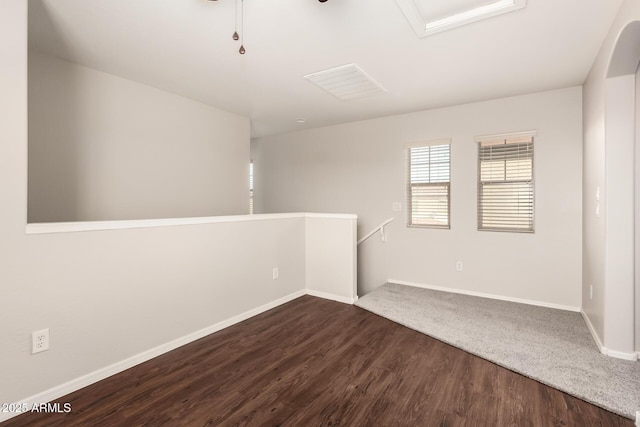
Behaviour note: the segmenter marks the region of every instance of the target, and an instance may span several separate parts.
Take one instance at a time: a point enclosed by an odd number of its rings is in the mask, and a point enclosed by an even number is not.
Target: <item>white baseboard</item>
[[[640,358],[637,352],[633,352],[629,353],[616,351],[606,348],[602,343],[591,322],[587,314],[582,310],[581,311],[582,316],[585,321],[592,336],[601,354],[620,359],[634,361],[639,360]]]
[[[357,295],[355,298],[351,298],[340,296],[334,294],[317,291],[306,289],[307,296],[308,295],[334,301],[343,303],[348,304],[354,304],[358,299]]]
[[[523,299],[486,293],[472,291],[460,289],[437,286],[399,280],[394,279],[390,279],[386,281],[390,283],[403,285],[427,289],[466,295],[493,299],[512,302],[557,309],[575,312],[580,312],[581,308],[579,307],[563,305],[532,300]]]
[[[602,351],[605,355],[616,358],[626,360],[632,361],[636,361],[638,360],[638,356],[636,352],[626,353],[628,352],[621,352],[613,350],[608,349],[605,347],[603,347]]]
[[[218,331],[274,308],[307,294],[307,290],[300,290],[283,297],[210,326],[138,354],[60,385],[44,391],[15,403],[26,404],[29,409],[35,404],[44,403],[54,400],[137,365]],[[20,414],[16,413],[0,413],[0,423]]]
[[[599,350],[602,354],[607,355],[607,350],[603,345],[590,320],[588,316],[584,311],[585,310],[580,310],[581,314]]]

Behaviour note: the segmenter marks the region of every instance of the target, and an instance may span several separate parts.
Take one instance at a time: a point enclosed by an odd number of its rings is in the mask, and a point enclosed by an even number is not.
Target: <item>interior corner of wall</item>
[[[580,312],[591,334],[593,339],[599,350],[603,355],[608,355],[608,349],[603,346],[602,341],[597,332],[592,324],[588,314],[584,311],[583,307]]]

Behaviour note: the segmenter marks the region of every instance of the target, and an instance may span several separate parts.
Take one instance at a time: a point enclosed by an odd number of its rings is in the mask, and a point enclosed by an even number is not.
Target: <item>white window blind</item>
[[[534,177],[533,168],[534,152],[533,148],[534,133],[526,133],[477,138],[478,148],[478,230],[494,231],[534,232]]]
[[[443,228],[450,228],[450,140],[439,141],[418,146],[408,147],[407,205],[408,209],[408,226]]]

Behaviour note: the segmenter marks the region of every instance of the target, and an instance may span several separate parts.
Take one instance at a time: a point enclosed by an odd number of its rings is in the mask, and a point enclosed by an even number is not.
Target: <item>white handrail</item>
[[[386,241],[386,237],[384,229],[384,227],[395,219],[395,217],[391,217],[379,225],[365,236],[359,240],[358,239],[357,245],[359,245],[375,234],[379,231],[381,232],[381,237],[383,242]]]

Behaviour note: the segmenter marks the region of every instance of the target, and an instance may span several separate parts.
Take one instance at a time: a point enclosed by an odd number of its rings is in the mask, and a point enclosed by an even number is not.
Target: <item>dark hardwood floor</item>
[[[1,427],[18,426],[230,426],[239,425],[264,426],[633,426],[633,422],[356,307],[306,296],[149,361],[57,400],[72,404],[72,412],[65,414],[26,413],[3,423]]]

